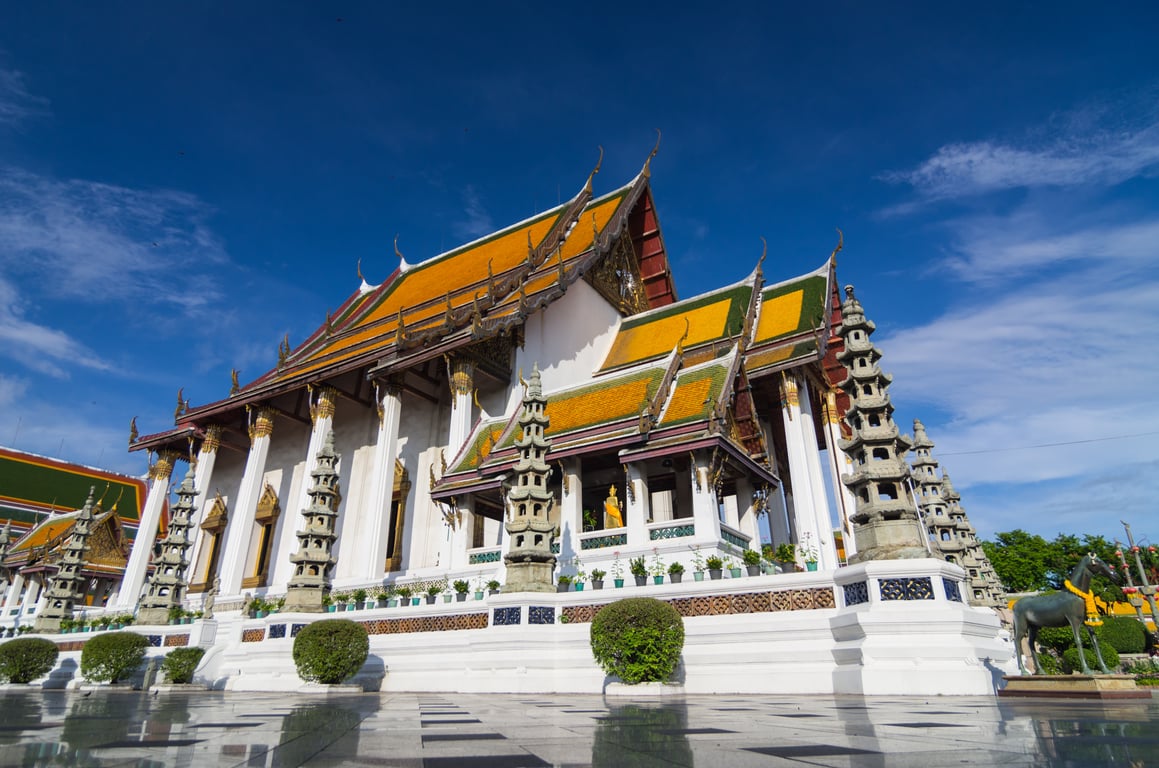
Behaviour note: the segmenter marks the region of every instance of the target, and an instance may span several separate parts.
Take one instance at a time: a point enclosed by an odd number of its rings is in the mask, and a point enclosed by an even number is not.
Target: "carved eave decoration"
[[[276,491],[268,481],[264,485],[262,493],[257,505],[255,520],[258,524],[264,525],[276,522],[281,512],[280,505]]]

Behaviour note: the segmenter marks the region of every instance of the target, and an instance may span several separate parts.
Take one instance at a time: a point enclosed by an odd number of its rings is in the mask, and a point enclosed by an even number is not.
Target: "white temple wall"
[[[614,338],[620,319],[620,313],[585,282],[580,280],[570,286],[566,294],[544,310],[531,315],[524,325],[524,347],[516,351],[515,372],[522,370],[525,378],[529,376],[533,365],[538,364],[544,392],[550,392],[589,380],[604,358]],[[509,414],[521,404],[522,390],[516,381],[508,395],[504,412]]]
[[[289,552],[282,549],[283,543],[282,533],[287,525],[295,531],[301,511],[291,509],[297,488],[295,482],[303,472],[310,432],[307,425],[281,418],[276,422],[263,475],[263,484],[268,481],[277,494],[281,511],[272,535],[269,569],[266,588],[256,590],[262,593],[276,591],[268,587],[276,582],[277,570],[283,559],[288,558]],[[245,568],[243,578],[249,577],[252,572],[251,566],[256,556],[258,526],[254,524],[252,529],[246,536]],[[237,480],[230,486],[236,489],[240,483],[244,465],[244,457],[238,468]],[[230,519],[229,526],[241,515],[231,506],[227,506]],[[222,543],[232,534],[228,525]],[[222,566],[220,562],[217,570],[221,572]],[[242,592],[254,591],[242,588]]]
[[[205,560],[208,553],[202,554],[202,549],[208,537],[201,529],[201,525],[212,508],[216,494],[220,492],[227,509],[228,517],[233,517],[232,501],[236,497],[245,467],[246,453],[219,446],[213,472],[206,487],[196,489],[207,498],[202,514],[193,520],[194,545],[190,553],[191,570],[187,577],[190,583],[200,582],[204,574]],[[223,531],[220,547],[224,549],[225,535]]]
[[[372,463],[377,435],[377,416],[375,411],[339,398],[335,412],[333,427],[336,452],[341,456],[337,465],[342,499],[336,524],[336,539],[333,554],[337,560],[333,578],[337,587],[341,581],[355,579],[365,571],[366,564],[361,560],[359,550],[365,546],[369,527],[364,518],[369,504]]]
[[[398,444],[399,460],[408,473],[411,487],[405,502],[405,520],[403,532],[401,574],[432,565],[438,550],[436,545],[433,553],[428,551],[429,539],[429,517],[431,502],[429,492],[430,467],[440,470],[439,451],[446,437],[450,411],[446,404],[434,404],[409,392],[403,392]],[[429,454],[434,461],[423,461],[424,454]]]

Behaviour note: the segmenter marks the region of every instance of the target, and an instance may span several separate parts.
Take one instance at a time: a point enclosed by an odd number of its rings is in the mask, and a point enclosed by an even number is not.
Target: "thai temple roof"
[[[11,569],[27,568],[42,565],[54,567],[62,555],[62,547],[72,535],[80,510],[53,514],[36,525],[12,544],[3,560],[4,567]],[[84,572],[117,574],[122,573],[127,563],[130,543],[115,507],[108,510],[95,509],[84,567]]]
[[[6,448],[0,448],[0,526],[11,520],[14,537],[26,533],[46,517],[59,516],[60,511],[73,512],[83,505],[93,486],[106,509],[116,512],[131,539],[135,532],[147,491],[145,480],[95,468]]]

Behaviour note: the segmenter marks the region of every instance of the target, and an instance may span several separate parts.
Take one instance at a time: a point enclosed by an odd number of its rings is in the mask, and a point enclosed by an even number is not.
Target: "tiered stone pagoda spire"
[[[311,473],[313,485],[308,492],[310,503],[302,512],[305,522],[304,527],[298,532],[299,550],[289,558],[294,565],[294,573],[288,583],[285,609],[319,613],[325,611],[324,598],[330,593],[332,572],[337,560],[331,554],[336,537],[337,508],[340,500],[339,477],[335,467],[340,457],[334,450],[334,435],[332,430],[327,432],[322,449],[316,454],[317,466]]]
[[[852,517],[857,552],[849,562],[929,557],[923,530],[908,488],[909,472],[904,456],[911,446],[911,440],[900,434],[892,418],[893,407],[887,391],[892,378],[878,367],[882,354],[869,339],[876,326],[866,318],[852,286],[845,286],[846,299],[842,304],[842,322],[835,332],[843,339],[845,348],[836,356],[849,373],[839,386],[848,394],[851,404],[845,418],[852,431],[852,439],[842,440],[840,446],[853,461],[855,472],[841,478],[854,496],[857,510]]]
[[[961,563],[967,574],[968,601],[974,605],[990,607],[999,607],[1003,605],[1003,588],[997,574],[977,539],[975,530],[960,503],[960,496],[952,484],[949,474],[943,470],[942,477],[943,490],[942,495],[948,506],[948,514],[957,524],[964,547]]]
[[[519,421],[523,434],[515,444],[520,456],[514,467],[514,477],[507,494],[507,516],[506,529],[509,535],[509,547],[504,559],[507,569],[507,582],[504,592],[554,592],[553,577],[556,559],[552,551],[555,525],[549,517],[555,502],[554,494],[547,489],[551,469],[545,459],[551,441],[544,435],[550,421],[545,412],[546,401],[543,397],[539,370],[535,365],[527,385],[523,400],[523,408]]]
[[[962,566],[961,557],[965,546],[959,535],[957,523],[950,517],[943,493],[942,481],[938,473],[939,463],[932,455],[934,444],[928,436],[923,423],[915,418],[913,447],[915,454],[912,465],[918,507],[933,549],[949,562]]]
[[[177,492],[178,500],[172,507],[167,535],[159,542],[160,550],[152,561],[153,571],[148,580],[146,591],[140,600],[137,620],[139,624],[166,624],[170,617],[170,609],[182,607],[188,589],[187,572],[189,564],[187,554],[191,544],[189,533],[196,507],[194,499],[199,493],[194,484],[195,468],[191,464]]]
[[[4,561],[11,541],[11,521],[7,521],[2,529],[0,529],[0,589],[6,588],[10,580],[8,572],[4,565]]]
[[[34,631],[40,633],[55,633],[60,631],[62,619],[72,618],[74,603],[82,598],[84,580],[81,571],[85,563],[84,557],[88,546],[88,540],[94,518],[93,510],[95,487],[90,487],[88,498],[75,519],[70,537],[63,547],[64,554],[59,564],[57,573],[52,577],[45,594],[46,604],[34,623]]]

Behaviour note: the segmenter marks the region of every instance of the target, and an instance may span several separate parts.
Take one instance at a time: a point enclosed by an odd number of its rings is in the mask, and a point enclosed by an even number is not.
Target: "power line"
[[[951,452],[939,452],[939,456],[945,456],[966,455],[1014,451],[1074,445],[1135,438],[1145,436],[1159,435],[1159,431],[1148,432],[1131,434],[1052,443],[1013,447]]]

